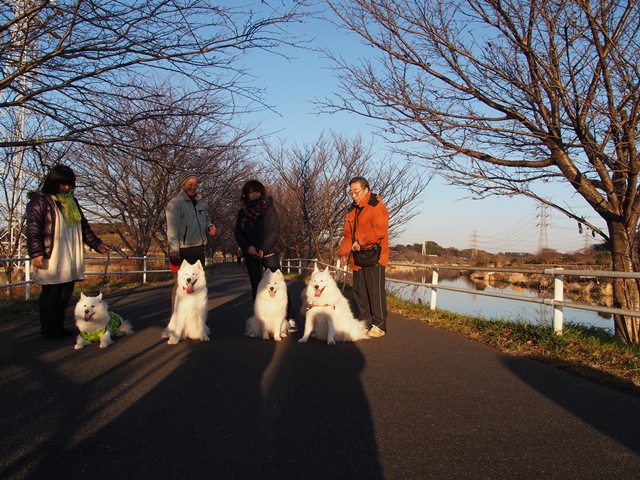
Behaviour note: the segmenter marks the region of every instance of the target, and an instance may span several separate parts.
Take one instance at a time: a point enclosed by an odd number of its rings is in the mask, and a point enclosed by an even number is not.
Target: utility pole
[[[11,117],[10,122],[13,128],[4,132],[5,140],[13,141],[15,146],[11,148],[6,157],[2,174],[5,180],[4,190],[7,201],[5,216],[2,220],[7,226],[7,235],[3,248],[3,252],[11,256],[22,256],[21,247],[25,239],[23,231],[23,221],[25,206],[24,196],[25,184],[24,176],[26,159],[26,147],[21,144],[25,141],[29,114],[23,106],[19,106],[1,113]],[[28,75],[19,73],[25,64],[32,61],[34,53],[38,50],[38,44],[27,38],[31,26],[29,18],[14,22],[9,31],[10,38],[6,67],[17,73],[17,92],[12,88],[4,89],[0,94],[4,96],[14,95],[17,101],[29,90],[30,82]],[[32,6],[34,0],[16,0],[14,8],[14,15],[16,19],[24,18],[25,14]],[[6,98],[8,102],[14,98]]]

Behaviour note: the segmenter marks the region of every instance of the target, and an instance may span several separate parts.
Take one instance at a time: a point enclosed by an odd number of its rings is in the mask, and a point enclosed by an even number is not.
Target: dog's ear
[[[201,261],[198,259],[195,264],[196,266],[199,270],[203,270],[203,267]]]
[[[80,298],[81,300],[85,298],[86,297],[84,293],[82,292],[80,292]]]
[[[101,291],[100,293],[97,297],[98,300],[102,300],[102,297],[103,295]]]
[[[314,263],[314,273],[316,272],[320,272],[319,271],[317,263]]]

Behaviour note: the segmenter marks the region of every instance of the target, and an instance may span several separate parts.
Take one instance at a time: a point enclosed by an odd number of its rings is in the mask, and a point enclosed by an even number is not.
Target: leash
[[[102,294],[106,283],[107,272],[110,261],[110,252],[111,250],[115,251],[123,258],[127,259],[128,257],[119,247],[111,245],[107,245],[108,249],[106,253],[107,257],[101,285],[99,292]]]

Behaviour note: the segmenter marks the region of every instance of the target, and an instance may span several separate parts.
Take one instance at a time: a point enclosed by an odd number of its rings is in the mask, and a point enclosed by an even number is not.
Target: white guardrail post
[[[553,328],[555,334],[560,335],[562,334],[563,326],[563,307],[559,305],[554,305]],[[554,301],[563,301],[563,289],[564,283],[563,281],[564,275],[557,272],[554,276]]]
[[[29,257],[25,262],[25,281],[30,283],[25,284],[25,299],[28,300],[31,298],[31,283],[30,285],[31,277],[31,261]]]
[[[143,272],[144,270],[143,277],[143,284],[146,284],[147,282],[147,255],[143,256]]]
[[[438,274],[438,270],[434,268],[432,272],[432,282],[430,301],[430,308],[431,310],[435,310],[437,305],[437,292]]]

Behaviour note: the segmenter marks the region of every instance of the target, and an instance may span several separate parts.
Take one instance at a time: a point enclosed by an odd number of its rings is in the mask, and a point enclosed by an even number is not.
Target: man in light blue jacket
[[[174,267],[178,267],[184,259],[193,265],[198,259],[205,267],[205,247],[208,239],[207,235],[214,236],[216,231],[206,207],[198,194],[198,182],[197,175],[193,172],[186,172],[181,175],[179,182],[182,188],[178,194],[169,202],[166,209],[167,231],[170,261]]]

